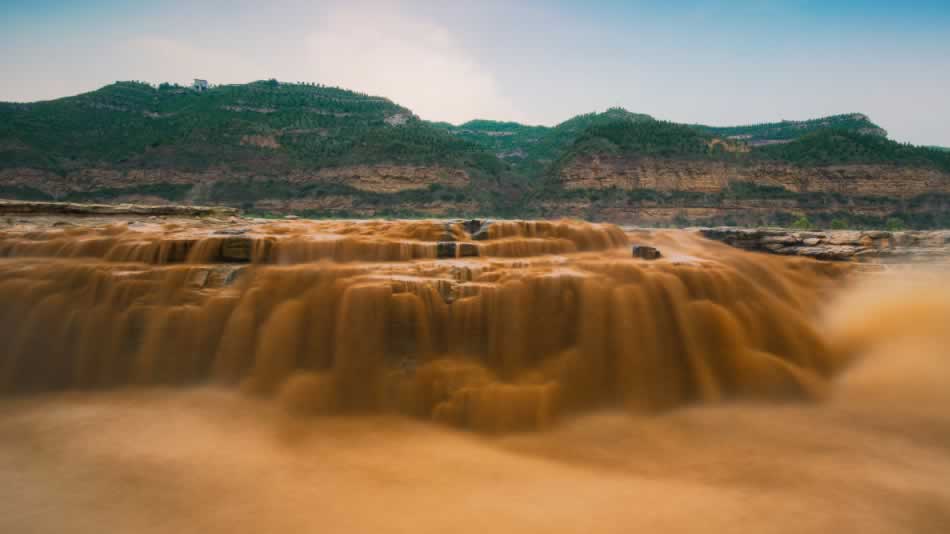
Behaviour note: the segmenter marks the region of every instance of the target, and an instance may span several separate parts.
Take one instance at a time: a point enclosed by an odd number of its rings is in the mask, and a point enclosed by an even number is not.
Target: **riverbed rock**
[[[465,231],[471,235],[479,231],[485,221],[478,219],[472,219],[470,220],[465,220],[460,223]]]
[[[443,223],[443,232],[440,241],[457,241],[454,230],[455,226],[454,222],[451,221]]]
[[[794,247],[787,251],[781,252],[784,254],[794,254],[800,256],[804,256],[822,260],[837,261],[850,260],[860,251],[869,249],[847,245],[827,245],[825,246],[810,246]]]
[[[253,245],[253,240],[249,238],[238,237],[224,239],[222,242],[219,255],[220,261],[231,262],[248,262],[251,260]]]
[[[455,258],[456,256],[457,247],[458,243],[451,241],[442,241],[437,243],[437,258],[443,259],[446,258]]]
[[[795,245],[803,241],[793,234],[785,234],[787,235],[772,236],[768,236],[764,237],[759,240],[761,243],[768,244]]]
[[[195,288],[204,288],[210,276],[210,269],[196,269],[189,273],[186,283],[187,286]]]
[[[249,267],[242,265],[219,265],[210,270],[204,286],[206,288],[220,288],[232,285],[238,281],[244,274]]]
[[[634,245],[632,248],[632,256],[638,258],[649,260],[654,260],[659,259],[662,255],[660,251],[654,247],[643,245]]]
[[[458,243],[458,257],[476,257],[480,255],[478,245],[474,243],[464,242]]]
[[[489,228],[493,221],[489,220],[474,219],[463,222],[463,227],[470,235],[473,240],[485,240],[490,239]]]
[[[910,231],[894,232],[874,230],[861,231],[847,230],[836,230],[817,232],[797,232],[793,230],[719,227],[715,228],[701,228],[696,231],[706,238],[722,242],[741,249],[784,255],[794,255],[829,261],[877,261],[885,259],[892,260],[896,258],[934,258],[950,256],[950,231],[943,230],[926,232],[920,231]]]

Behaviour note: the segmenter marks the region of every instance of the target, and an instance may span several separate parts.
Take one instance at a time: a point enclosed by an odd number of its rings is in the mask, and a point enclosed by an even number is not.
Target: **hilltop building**
[[[209,90],[209,84],[207,80],[199,79],[194,79],[193,85],[193,89],[198,92],[203,92]]]

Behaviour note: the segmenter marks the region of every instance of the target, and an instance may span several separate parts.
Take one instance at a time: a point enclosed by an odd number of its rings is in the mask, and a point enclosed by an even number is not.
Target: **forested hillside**
[[[219,86],[203,92],[166,84],[156,87],[138,82],[120,82],[89,93],[52,101],[27,104],[0,104],[0,167],[31,167],[61,171],[93,165],[105,165],[132,168],[168,167],[187,170],[201,170],[220,165],[278,172],[294,168],[317,168],[357,163],[396,162],[426,164],[445,161],[458,166],[479,165],[479,148],[422,122],[408,110],[386,99],[326,86],[261,81],[243,85]]]
[[[892,141],[866,115],[854,113],[810,120],[727,127],[677,124],[619,108],[576,116],[552,127],[477,119],[460,125],[425,121],[388,99],[327,86],[268,80],[239,85],[221,85],[202,91],[176,85],[119,82],[85,94],[45,102],[0,104],[0,197],[49,200],[225,203],[261,213],[299,213],[312,216],[568,216],[659,224],[742,219],[780,223],[806,213],[821,221],[854,211],[853,224],[872,226],[898,215],[918,227],[941,225],[950,202],[950,151],[936,147],[917,147]]]
[[[701,125],[695,125],[696,128],[708,134],[740,140],[756,145],[772,144],[780,142],[793,140],[818,130],[832,128],[886,137],[887,132],[872,122],[866,115],[858,113],[837,115],[804,121],[786,121],[749,125],[725,127],[717,127]]]

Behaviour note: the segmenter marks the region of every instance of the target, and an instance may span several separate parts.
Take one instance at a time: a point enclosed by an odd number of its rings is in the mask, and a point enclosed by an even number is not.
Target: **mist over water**
[[[677,231],[625,233],[607,224],[513,222],[488,226],[488,240],[478,240],[461,224],[298,222],[258,226],[247,234],[253,263],[235,273],[219,260],[224,240],[183,225],[46,229],[0,236],[0,334],[11,342],[0,348],[0,489],[0,527],[7,532],[63,532],[373,532],[631,532],[944,532],[950,530],[950,329],[950,292],[938,274],[858,274],[850,266],[745,253]],[[630,242],[653,244],[665,258],[654,262],[630,258]],[[447,232],[457,244],[453,257],[438,257]],[[478,248],[478,256],[462,257],[462,242]]]

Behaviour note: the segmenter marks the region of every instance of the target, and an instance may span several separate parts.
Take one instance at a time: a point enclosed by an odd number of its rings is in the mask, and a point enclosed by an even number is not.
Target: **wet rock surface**
[[[701,228],[696,231],[705,238],[722,242],[741,249],[790,256],[799,256],[832,261],[927,261],[950,261],[950,230],[920,231],[883,231],[879,230],[857,231],[851,230],[801,231],[773,228],[751,228],[718,227],[714,228]]]
[[[632,248],[632,253],[633,257],[649,260],[659,259],[662,255],[659,250],[653,247],[645,245],[634,245]]]
[[[439,242],[437,246],[437,258],[455,258],[457,249],[457,242]]]
[[[462,222],[462,226],[467,233],[469,233],[473,240],[487,240],[491,238],[489,231],[492,221],[490,220],[475,219]]]
[[[459,243],[459,257],[475,257],[479,256],[479,249],[477,244],[471,243],[466,243],[462,242],[464,243]]]

